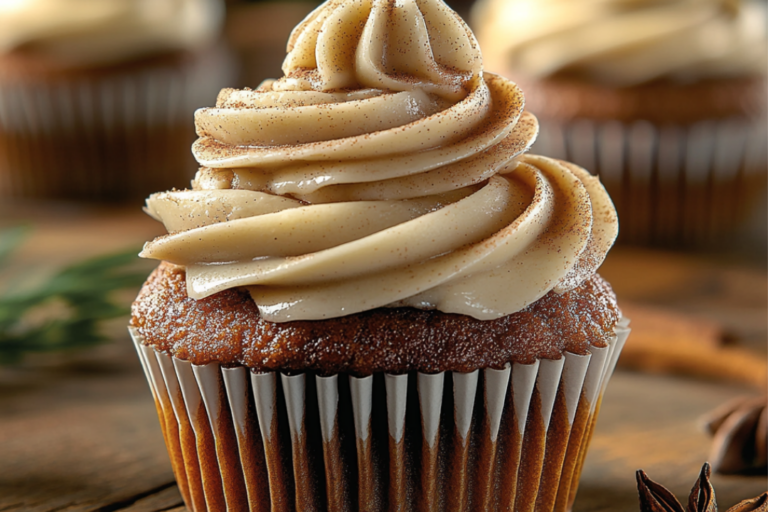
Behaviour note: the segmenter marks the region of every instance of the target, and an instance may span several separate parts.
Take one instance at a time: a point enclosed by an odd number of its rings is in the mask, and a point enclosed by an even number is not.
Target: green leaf
[[[140,286],[146,278],[146,272],[137,256],[138,249],[131,249],[123,252],[97,257],[66,267],[36,288],[16,293],[8,293],[0,297],[0,364],[12,364],[21,360],[25,354],[73,349],[87,347],[103,342],[105,338],[99,331],[100,321],[126,315],[129,311],[128,304],[119,303],[114,296],[117,291]],[[27,228],[15,228],[0,233],[0,263],[6,260],[28,232]],[[41,320],[34,318],[36,314],[54,310],[54,317]]]
[[[10,228],[0,232],[0,265],[4,264],[4,263],[15,249],[19,247],[31,230],[28,226],[21,225],[13,228]]]

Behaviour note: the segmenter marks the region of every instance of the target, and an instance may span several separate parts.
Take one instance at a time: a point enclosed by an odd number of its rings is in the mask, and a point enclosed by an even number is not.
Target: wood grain
[[[109,511],[153,512],[184,511],[171,472],[151,396],[122,320],[108,326],[114,341],[84,353],[55,354],[27,359],[22,366],[0,368],[0,512]],[[697,426],[697,417],[723,402],[751,390],[733,383],[619,371],[608,388],[574,511],[579,512],[636,512],[638,508],[633,472],[639,467],[680,496],[686,496],[709,450],[710,440]],[[701,257],[618,248],[601,271],[612,282],[621,299],[720,325],[726,337],[764,358],[766,331],[766,274],[763,269],[727,264]],[[48,211],[22,211],[37,230],[12,265],[15,272],[40,272],[88,255],[139,244],[161,230],[134,209],[78,208],[56,215]],[[719,502],[724,508],[766,490],[764,477],[723,477],[715,475],[713,479]],[[18,210],[10,213],[0,204],[0,224],[8,225],[26,218]]]

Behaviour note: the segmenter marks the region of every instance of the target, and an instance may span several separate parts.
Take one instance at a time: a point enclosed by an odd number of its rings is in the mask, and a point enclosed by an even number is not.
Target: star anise
[[[684,508],[673,494],[663,486],[653,481],[641,469],[636,472],[641,512],[718,512],[714,489],[710,481],[711,468],[709,464],[705,463],[702,468],[699,477],[693,487],[690,494],[687,508]],[[743,501],[727,510],[727,512],[768,512],[768,491],[755,498]]]
[[[730,508],[727,512],[768,512],[768,492],[766,492],[761,495],[753,499],[745,500]]]
[[[651,480],[643,470],[638,470],[636,474],[640,504],[642,512],[685,512],[682,506],[674,495],[667,489],[663,486]]]
[[[768,468],[768,402],[765,397],[748,398],[739,397],[724,404],[702,418],[704,428],[714,437],[710,457],[714,471],[723,474],[767,472]]]
[[[717,512],[717,506],[714,489],[710,481],[711,469],[709,463],[705,462],[701,470],[698,478],[693,487],[689,496],[688,507],[688,512]]]

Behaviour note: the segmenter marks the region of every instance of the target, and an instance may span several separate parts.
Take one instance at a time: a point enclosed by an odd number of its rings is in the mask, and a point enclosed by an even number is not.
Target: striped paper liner
[[[6,196],[97,200],[109,200],[144,197],[153,191],[188,185],[197,167],[190,150],[195,138],[191,113],[197,108],[212,103],[221,87],[229,85],[234,76],[234,66],[228,52],[222,47],[164,64],[152,64],[142,68],[41,79],[0,77],[0,195]]]
[[[570,511],[604,391],[629,332],[627,320],[621,322],[607,348],[592,347],[587,355],[567,353],[559,360],[541,359],[532,364],[509,364],[503,369],[395,375],[379,373],[370,376],[258,373],[241,366],[228,368],[215,363],[198,366],[145,346],[134,328],[129,328],[151,388],[179,490],[191,511],[453,511],[461,510]]]

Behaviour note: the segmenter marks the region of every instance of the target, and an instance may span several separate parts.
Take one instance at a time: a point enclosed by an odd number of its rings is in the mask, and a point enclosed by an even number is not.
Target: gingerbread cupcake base
[[[190,510],[246,510],[281,511],[322,510],[571,510],[581,470],[605,388],[629,330],[623,321],[606,347],[591,347],[585,356],[566,352],[563,357],[470,372],[412,373],[397,375],[382,372],[360,378],[343,373],[324,377],[311,373],[254,372],[244,366],[195,365],[146,346],[134,327],[130,329],[150,385],[180,491]]]

